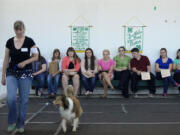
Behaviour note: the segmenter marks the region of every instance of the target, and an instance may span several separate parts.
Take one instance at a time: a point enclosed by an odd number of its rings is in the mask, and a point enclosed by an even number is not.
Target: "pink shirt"
[[[103,71],[109,71],[112,65],[113,67],[115,65],[115,63],[111,58],[110,60],[106,62],[102,59],[98,60],[98,66],[100,66],[101,67]]]

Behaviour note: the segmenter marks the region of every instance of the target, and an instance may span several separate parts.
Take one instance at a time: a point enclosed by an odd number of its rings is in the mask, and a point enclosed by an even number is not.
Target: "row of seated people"
[[[80,81],[79,72],[81,68],[82,79],[87,93],[84,94],[88,95],[92,94],[94,89],[97,72],[104,88],[104,95],[100,96],[105,99],[107,96],[108,86],[113,90],[114,88],[111,82],[113,78],[119,80],[119,88],[123,86],[123,93],[124,97],[129,98],[128,87],[128,83],[131,79],[131,89],[135,95],[137,91],[137,83],[139,79],[147,80],[149,84],[150,96],[156,93],[155,82],[155,76],[151,72],[151,66],[148,57],[140,54],[138,49],[134,48],[131,50],[133,58],[131,59],[129,56],[125,55],[125,47],[118,47],[119,54],[112,59],[110,57],[110,50],[103,50],[103,59],[97,60],[95,56],[92,49],[88,48],[85,50],[85,54],[84,59],[80,60],[73,48],[68,48],[67,52],[67,56],[62,59],[60,53],[59,49],[55,49],[53,53],[52,59],[50,62],[46,62],[45,58],[41,56],[40,51],[38,52],[37,47],[33,39],[25,35],[25,24],[21,21],[16,21],[14,24],[14,28],[15,36],[7,40],[5,50],[5,55],[3,64],[1,84],[3,85],[7,85],[7,93],[8,115],[8,127],[7,131],[12,134],[17,133],[23,134],[24,132],[25,121],[29,98],[29,93],[32,80],[32,65],[34,70],[33,74],[33,78],[39,82],[37,88],[41,92],[43,92],[43,88],[45,83],[46,71],[48,71],[47,79],[49,96],[52,98],[54,98],[57,92],[57,88],[59,81],[60,77],[62,77],[62,83],[65,95],[68,84],[69,79],[72,79],[75,93],[76,97],[78,92]],[[173,85],[178,86],[180,76],[180,50],[177,51],[177,57],[174,62],[167,55],[167,51],[164,47],[160,51],[160,58],[157,59],[156,64],[156,77],[164,80],[164,96],[168,95],[167,94],[168,82],[171,82]],[[172,70],[175,70],[174,79],[171,75]],[[19,94],[17,101],[17,89]]]
[[[175,86],[180,90],[179,84],[180,82],[180,48],[177,52],[177,56],[174,61],[167,56],[167,51],[164,47],[160,49],[160,57],[156,60],[155,65],[156,76],[151,73],[151,65],[149,60],[147,56],[141,55],[138,48],[134,48],[131,50],[132,58],[125,54],[125,47],[122,46],[118,48],[119,54],[112,59],[110,57],[110,51],[106,49],[103,52],[103,59],[97,60],[92,49],[88,47],[85,51],[85,55],[83,59],[80,59],[72,47],[68,48],[66,55],[62,60],[61,57],[60,50],[56,48],[53,52],[52,60],[47,63],[45,59],[41,54],[38,47],[39,57],[38,61],[33,62],[33,79],[39,82],[36,88],[39,92],[43,94],[43,90],[45,85],[46,76],[47,74],[47,81],[49,97],[53,99],[56,95],[59,83],[59,79],[62,78],[62,86],[66,95],[66,89],[68,85],[68,80],[72,79],[75,95],[77,96],[80,84],[80,76],[86,91],[85,95],[89,95],[93,94],[94,89],[97,77],[101,80],[104,89],[104,93],[100,98],[107,98],[108,86],[112,90],[114,90],[114,86],[112,84],[112,79],[119,80],[118,88],[123,90],[122,93],[125,98],[129,98],[129,82],[131,79],[131,90],[136,97],[138,79],[139,80],[143,80],[144,73],[150,77],[145,79],[148,81],[149,95],[151,98],[156,92],[155,79],[162,80],[164,81],[163,96],[167,96],[168,84],[171,83]],[[175,71],[174,75],[171,74],[172,71]],[[81,71],[81,74],[78,73]]]

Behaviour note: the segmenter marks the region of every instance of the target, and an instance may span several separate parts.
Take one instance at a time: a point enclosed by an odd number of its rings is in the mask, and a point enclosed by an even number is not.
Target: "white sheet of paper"
[[[150,77],[150,73],[148,72],[141,72],[141,79],[144,80],[150,80],[151,78]]]
[[[169,69],[161,69],[161,74],[162,78],[169,77],[171,74]]]
[[[180,62],[177,66],[177,69],[180,70]]]

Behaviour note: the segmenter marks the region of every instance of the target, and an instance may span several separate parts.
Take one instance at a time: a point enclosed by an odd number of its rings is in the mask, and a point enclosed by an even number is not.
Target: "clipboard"
[[[151,79],[150,74],[149,72],[141,72],[141,79],[144,80],[150,80]]]
[[[168,69],[160,69],[161,73],[161,77],[163,78],[171,76],[170,70]]]

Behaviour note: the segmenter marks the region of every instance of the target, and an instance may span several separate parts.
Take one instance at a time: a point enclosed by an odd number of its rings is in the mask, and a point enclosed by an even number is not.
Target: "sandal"
[[[100,98],[106,99],[107,97],[107,95],[104,95],[100,96]]]

